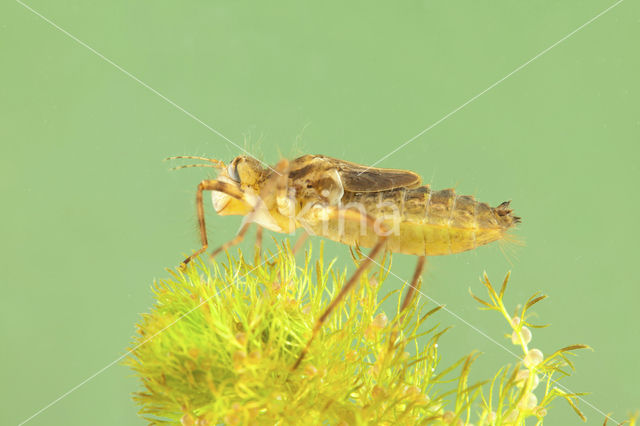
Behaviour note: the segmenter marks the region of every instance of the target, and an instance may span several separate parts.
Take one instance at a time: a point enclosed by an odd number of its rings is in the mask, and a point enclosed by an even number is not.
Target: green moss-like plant
[[[479,425],[522,424],[528,417],[542,421],[552,401],[559,396],[566,399],[583,418],[575,403],[576,395],[569,394],[554,385],[557,376],[570,373],[563,367],[573,368],[567,355],[584,345],[567,346],[544,359],[540,350],[527,348],[531,337],[527,315],[529,308],[544,298],[540,295],[529,300],[520,314],[509,316],[502,300],[507,279],[498,293],[484,278],[490,299],[485,301],[475,296],[484,308],[498,311],[507,319],[512,331],[510,338],[523,349],[523,360],[513,367],[505,367],[486,383],[469,384],[468,375],[477,353],[442,367],[438,352],[438,339],[446,330],[433,323],[433,316],[441,307],[427,309],[414,302],[403,314],[398,314],[401,292],[395,291],[379,299],[379,285],[386,277],[386,268],[370,269],[358,286],[329,318],[298,369],[291,368],[309,338],[315,320],[344,282],[345,274],[322,264],[322,251],[315,262],[310,250],[303,265],[298,266],[286,244],[261,263],[250,264],[240,255],[237,259],[227,255],[227,265],[197,263],[184,272],[169,271],[173,278],[154,284],[156,303],[150,313],[143,315],[127,363],[141,380],[144,390],[133,395],[142,416],[153,424],[211,425],[220,424],[468,424],[472,422]],[[381,311],[381,302],[388,297],[397,297],[397,308],[391,315]]]

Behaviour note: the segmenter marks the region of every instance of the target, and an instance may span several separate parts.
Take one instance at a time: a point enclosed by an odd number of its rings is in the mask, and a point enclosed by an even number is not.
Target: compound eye
[[[232,163],[228,165],[227,171],[230,178],[236,182],[240,183],[240,178],[238,174],[237,167],[237,163],[238,162],[234,161]]]

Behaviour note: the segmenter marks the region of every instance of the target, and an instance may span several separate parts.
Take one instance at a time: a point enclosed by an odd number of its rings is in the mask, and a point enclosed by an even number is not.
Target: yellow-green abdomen
[[[375,230],[368,226],[364,227],[360,223],[344,222],[342,231],[338,223],[330,223],[323,235],[334,240],[351,245],[357,244],[363,247],[371,247],[376,243],[379,233],[386,227],[389,235],[386,246],[392,252],[407,254],[432,256],[459,253],[503,238],[506,231],[521,220],[513,215],[506,202],[492,209],[488,204],[475,201],[474,197],[457,195],[450,189],[432,192],[427,185],[416,189],[400,189],[375,193],[345,193],[342,206],[368,213],[380,226]]]

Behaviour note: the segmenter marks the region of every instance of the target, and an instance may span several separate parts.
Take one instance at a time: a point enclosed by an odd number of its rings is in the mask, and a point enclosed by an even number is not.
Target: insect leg
[[[383,235],[379,235],[377,242],[368,255],[362,261],[355,272],[345,284],[316,321],[312,331],[312,334],[292,368],[292,371],[296,370],[308,352],[312,342],[328,317],[336,307],[352,289],[359,280],[360,277],[365,270],[382,249],[388,237],[387,229],[383,225],[381,228]],[[345,217],[343,219],[359,222],[364,219],[374,230],[375,220],[369,216],[356,210],[341,209],[337,207],[328,207],[324,210],[328,217],[335,216]]]
[[[415,271],[408,289],[398,314],[395,320],[394,328],[389,339],[389,350],[392,350],[395,344],[398,335],[400,331],[401,324],[406,313],[405,311],[410,304],[415,294],[420,289],[419,284],[419,279],[423,271],[426,259],[426,256],[419,256]]]
[[[196,201],[199,227],[201,238],[202,247],[193,254],[187,257],[179,266],[180,269],[185,269],[187,264],[194,258],[198,256],[207,249],[208,244],[206,229],[202,194],[205,190],[222,192],[230,196],[240,200],[244,199],[243,193],[237,188],[230,184],[214,180],[205,180],[200,182],[197,188]]]
[[[246,216],[245,222],[236,236],[213,251],[210,257],[213,259],[216,255],[232,246],[241,243],[247,231],[254,218],[261,208],[266,208],[263,199],[264,195],[272,193],[274,190],[276,185],[280,184],[283,179],[285,180],[285,186],[288,178],[288,161],[284,159],[277,164],[275,169],[276,173],[269,176],[266,181],[261,190],[252,211]]]
[[[292,252],[294,254],[301,249],[307,239],[308,239],[309,235],[306,231],[302,231],[302,233],[298,238],[295,244],[294,245]]]
[[[255,257],[255,260],[256,265],[259,259],[260,259],[262,247],[263,231],[263,227],[258,224],[256,224],[257,229],[256,230],[255,254],[254,259]]]
[[[238,244],[243,241],[245,235],[251,223],[252,222],[246,222],[240,229],[236,236],[230,240],[226,242],[213,251],[210,256],[211,259],[215,258],[216,255],[232,246]]]
[[[395,320],[395,327],[391,334],[389,341],[389,348],[391,349],[395,343],[402,322],[406,313],[405,311],[408,307],[415,296],[415,293],[419,291],[420,285],[419,279],[425,266],[426,256],[419,256],[415,271],[408,289],[398,314]]]
[[[418,292],[420,288],[419,285],[419,279],[423,271],[425,264],[426,256],[419,256],[415,271],[408,289],[400,309],[400,312],[402,312],[408,307],[416,292]]]

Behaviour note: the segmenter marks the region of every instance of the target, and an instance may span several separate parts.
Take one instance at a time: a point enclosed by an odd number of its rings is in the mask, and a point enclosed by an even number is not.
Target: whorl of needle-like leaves
[[[523,424],[527,418],[536,417],[541,424],[553,399],[564,398],[580,413],[576,405],[580,394],[570,394],[554,385],[551,376],[569,374],[573,366],[567,355],[585,345],[568,346],[545,358],[540,350],[527,348],[531,338],[526,310],[544,298],[539,296],[530,299],[521,313],[508,314],[503,301],[507,279],[498,293],[485,276],[483,280],[489,295],[489,302],[474,296],[485,309],[499,311],[508,321],[512,342],[522,347],[524,357],[513,366],[504,367],[487,382],[472,384],[468,380],[471,365],[477,357],[475,353],[442,367],[437,342],[446,329],[439,329],[432,317],[441,307],[414,302],[399,316],[401,290],[392,292],[381,299],[378,294],[390,262],[363,275],[361,282],[326,322],[299,368],[291,369],[310,335],[315,321],[344,281],[345,273],[323,264],[322,248],[317,256],[309,249],[304,263],[298,266],[286,244],[252,264],[243,258],[227,255],[226,264],[195,262],[184,272],[169,271],[171,278],[154,283],[155,304],[149,313],[142,316],[126,362],[140,379],[143,389],[133,395],[142,416],[153,424],[209,425],[222,424],[447,424],[462,425]],[[395,312],[382,312],[381,302],[389,297],[397,299]]]

